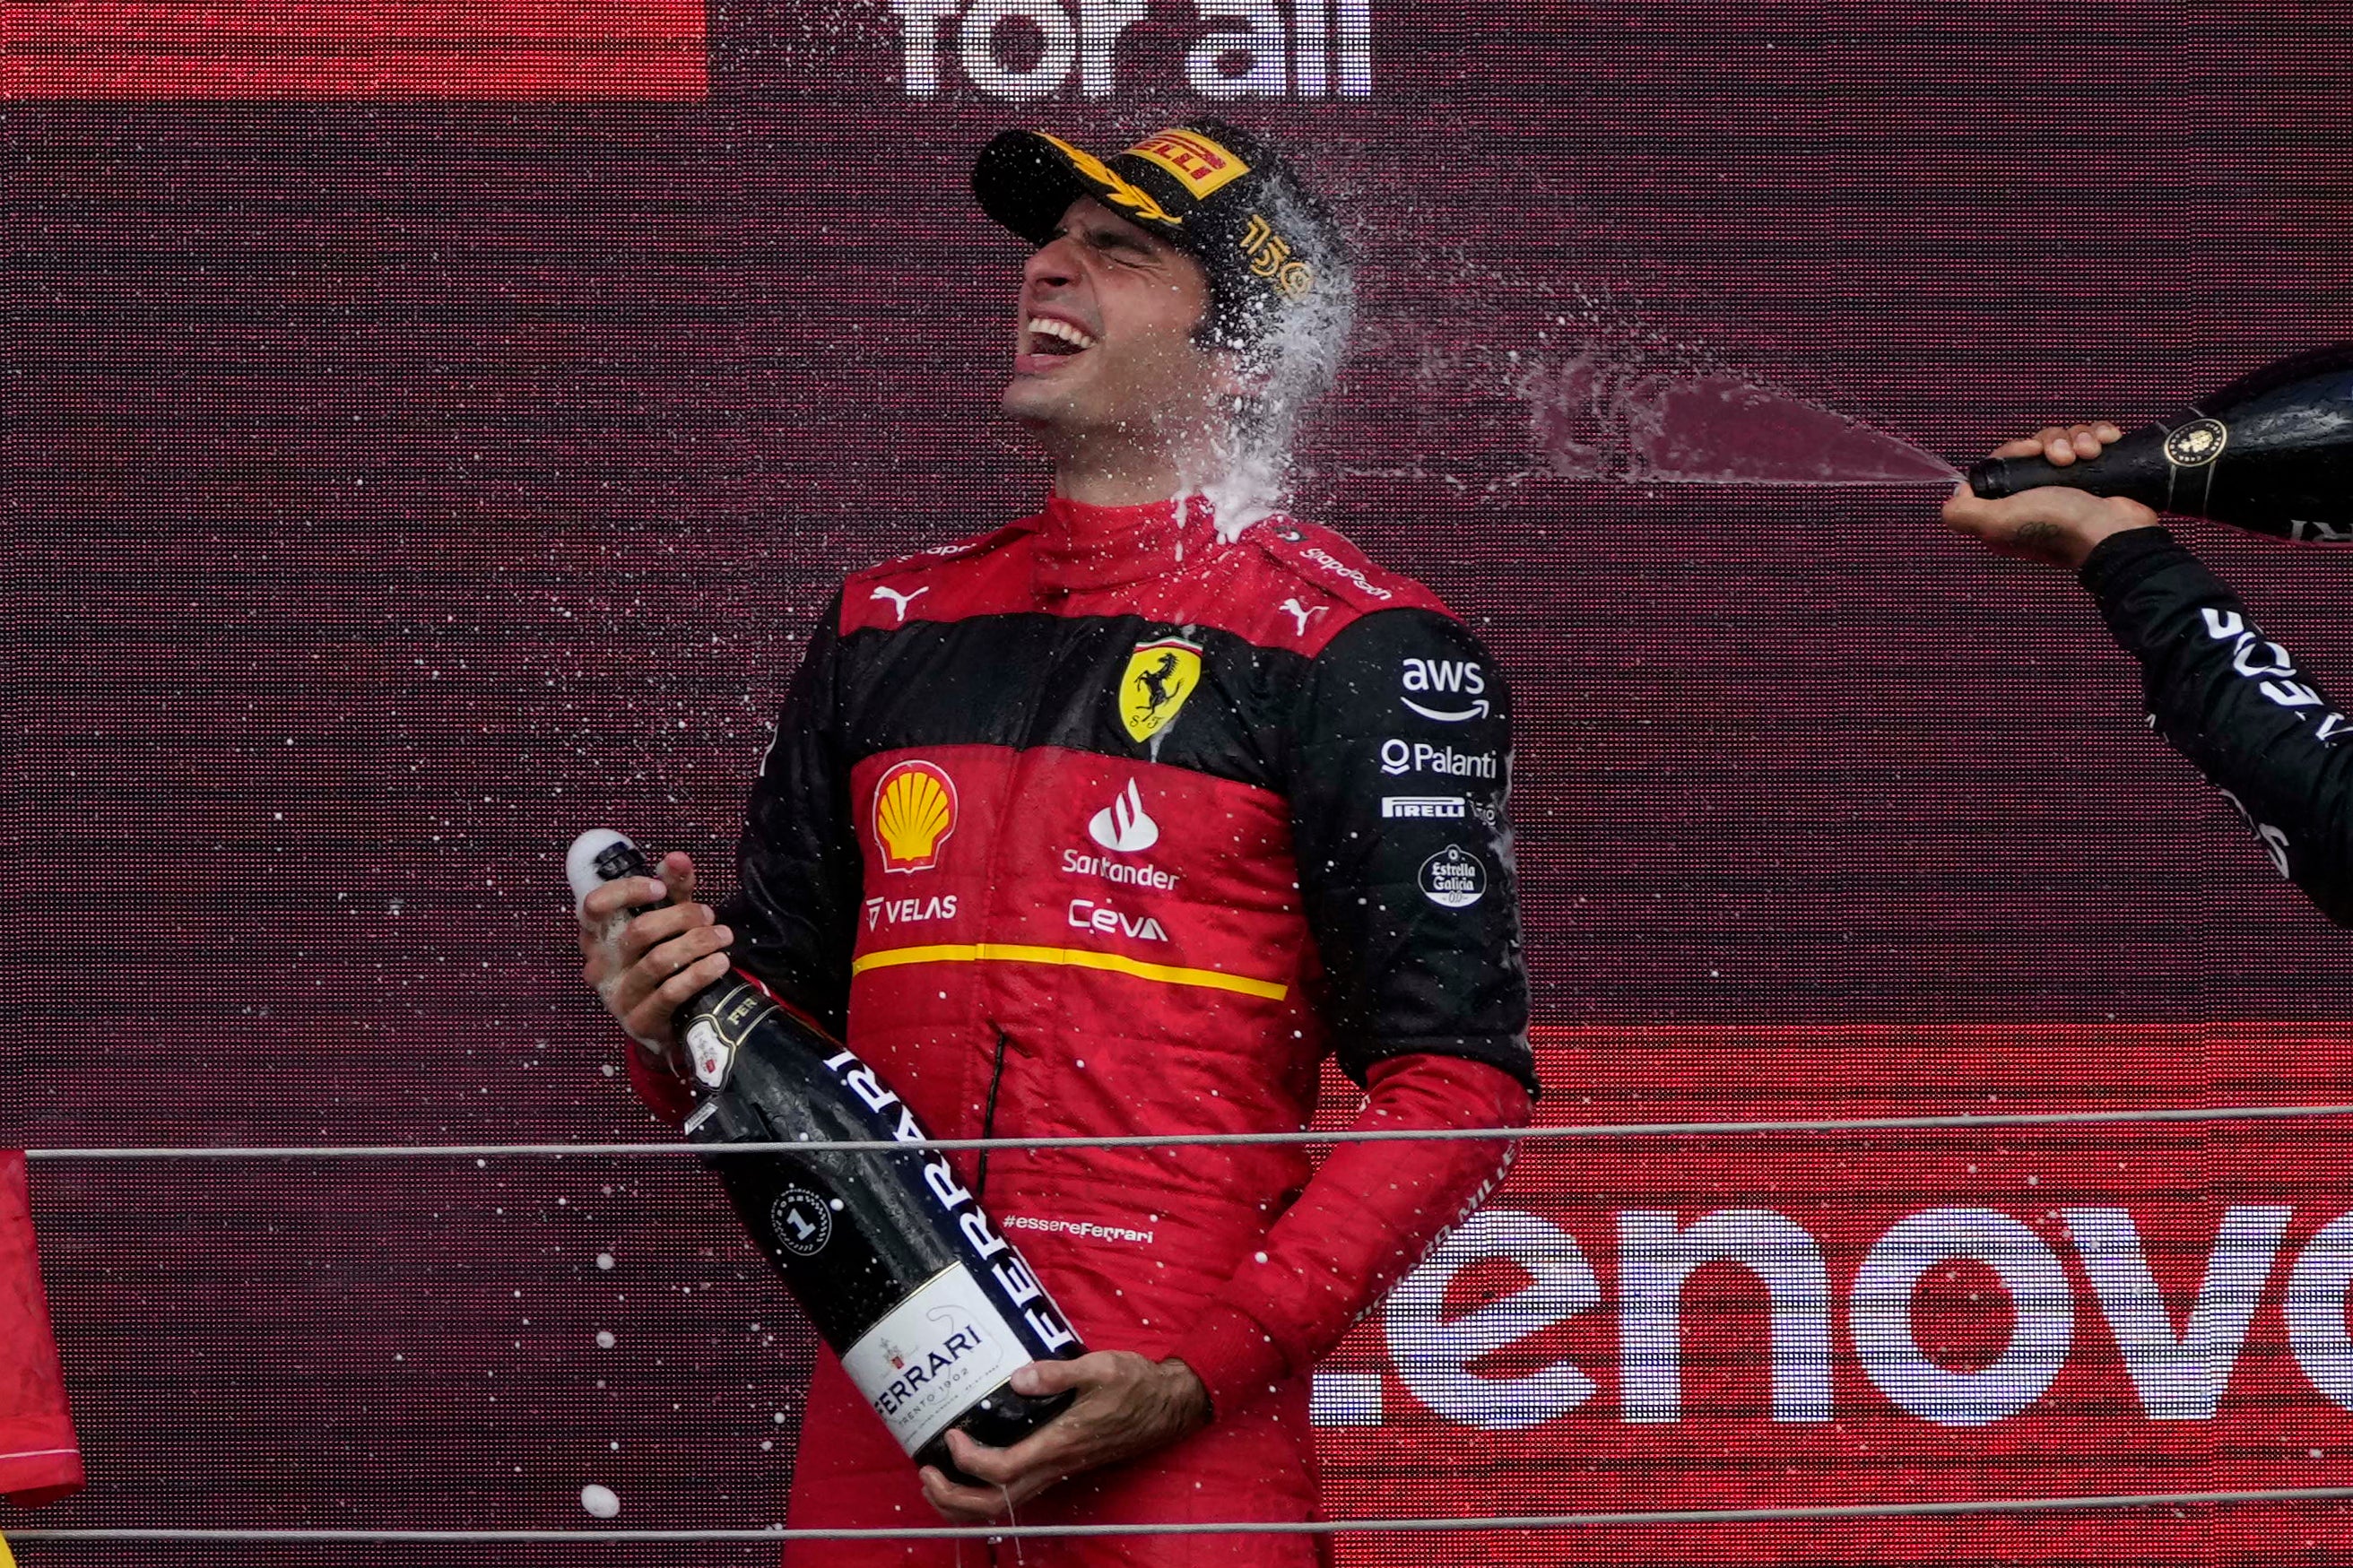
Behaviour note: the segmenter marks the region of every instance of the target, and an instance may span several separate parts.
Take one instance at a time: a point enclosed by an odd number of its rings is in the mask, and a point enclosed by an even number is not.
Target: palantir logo
[[[1158,824],[1145,813],[1136,781],[1132,778],[1112,805],[1097,812],[1089,823],[1090,837],[1103,848],[1124,854],[1139,853],[1154,847],[1159,837]]]
[[[1028,102],[1068,92],[1074,79],[1083,98],[1106,99],[1117,90],[1116,51],[1122,33],[1148,16],[1145,0],[891,0],[902,31],[904,91],[913,98],[941,93],[945,62],[954,62],[973,86],[992,98]],[[1192,0],[1197,26],[1182,64],[1186,86],[1205,99],[1369,97],[1371,90],[1369,0],[1294,0],[1287,8],[1261,0]]]

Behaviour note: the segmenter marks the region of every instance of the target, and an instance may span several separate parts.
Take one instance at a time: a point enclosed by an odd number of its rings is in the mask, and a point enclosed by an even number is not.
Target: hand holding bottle
[[[2265,365],[2142,428],[2127,433],[2108,425],[2045,429],[2033,442],[2014,444],[1969,470],[1968,486],[1982,500],[2001,500],[2036,488],[2053,487],[2136,500],[2147,507],[2293,540],[2337,543],[2353,540],[2353,341],[2327,345]]]
[[[1999,553],[2078,569],[2100,542],[2112,534],[2158,523],[2158,514],[2140,501],[2119,496],[2098,496],[2063,486],[2038,487],[1996,500],[1980,499],[1966,482],[1957,487],[1944,507],[1943,517],[1957,531],[1977,538]],[[1994,459],[2038,458],[2061,469],[2094,458],[2124,434],[2115,424],[2102,421],[2064,426],[2047,426],[2032,437],[2006,443],[1993,451]]]
[[[683,1043],[651,1047],[659,1063],[685,1080],[691,1108],[681,1130],[716,1152],[708,1156],[748,1231],[904,1451],[951,1485],[972,1480],[955,1468],[953,1438],[1015,1451],[1077,1399],[1076,1390],[1029,1363],[1082,1360],[1086,1347],[1010,1240],[996,1229],[947,1153],[933,1151],[917,1113],[821,1024],[727,961],[728,929],[693,898],[692,863],[681,854],[664,858],[658,879],[628,837],[602,827],[581,834],[565,851],[565,873],[581,913],[586,973],[640,1043],[655,1029]],[[818,1148],[847,1142],[868,1145],[854,1152]],[[658,898],[663,904],[633,917],[628,911]],[[729,1155],[725,1145],[769,1145]]]
[[[678,1070],[670,1016],[683,1001],[728,973],[727,948],[733,936],[710,906],[694,900],[695,868],[689,855],[672,850],[659,866],[659,879],[630,876],[599,885],[577,904],[584,977],[628,1034],[667,1070]]]
[[[1165,1447],[1208,1425],[1212,1417],[1208,1394],[1191,1368],[1176,1357],[1155,1362],[1128,1352],[1096,1352],[1067,1361],[1038,1361],[1015,1372],[1010,1381],[1015,1392],[1036,1398],[1075,1390],[1077,1400],[1051,1421],[1008,1447],[987,1447],[961,1430],[947,1433],[948,1452],[968,1481],[953,1480],[937,1466],[924,1466],[921,1472],[925,1498],[944,1519],[973,1525],[1003,1517],[1060,1479]]]

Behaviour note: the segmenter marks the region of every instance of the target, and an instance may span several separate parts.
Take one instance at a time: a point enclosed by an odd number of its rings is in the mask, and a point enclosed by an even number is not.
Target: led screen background
[[[657,1133],[613,1078],[617,1043],[578,986],[557,854],[580,826],[610,821],[723,866],[797,641],[841,571],[1018,516],[1043,492],[1041,468],[990,416],[1019,249],[965,195],[970,152],[1008,122],[1052,123],[1099,145],[1194,111],[1191,6],[1149,6],[1113,51],[1113,95],[993,96],[944,43],[916,94],[902,14],[849,3],[710,11],[701,96],[669,65],[634,79],[501,77],[515,38],[398,22],[316,36],[152,26],[169,8],[12,5],[8,462],[17,674],[11,1141],[41,1147],[618,1140]],[[2063,22],[2035,7],[1389,7],[1374,5],[1364,87],[1215,104],[1301,146],[1339,196],[1366,255],[1359,352],[1301,451],[1300,507],[1442,593],[1514,679],[1521,723],[1515,805],[1549,1121],[1563,1123],[2346,1101],[2344,941],[2282,884],[2219,799],[2142,729],[2133,675],[2073,585],[1944,536],[1931,491],[1689,489],[1562,479],[1535,451],[1529,391],[1583,353],[1716,367],[1825,403],[1957,458],[2058,416],[2145,419],[2256,363],[2346,332],[2347,23],[2284,6],[2134,7]],[[2353,1419],[2324,1321],[2291,1346],[2293,1281],[2324,1296],[2347,1197],[2341,1133],[2221,1122],[2149,1129],[1576,1142],[1526,1156],[1445,1274],[1357,1331],[1324,1380],[1331,1509],[1343,1515],[1931,1500],[2348,1483]],[[757,1525],[780,1518],[807,1336],[703,1182],[675,1162],[583,1158],[35,1165],[33,1199],[92,1486],[43,1525],[579,1526],[582,1484],[614,1487],[628,1525]],[[2070,1354],[2044,1394],[1973,1426],[1903,1407],[1856,1345],[1854,1281],[1911,1216],[1969,1210],[2026,1225],[2069,1279]],[[2223,1513],[1347,1542],[1352,1561],[2341,1561],[2337,1514]],[[2284,1207],[2260,1300],[2216,1409],[2150,1415],[2146,1300],[2094,1280],[2100,1212],[2126,1211],[2179,1330],[2229,1213]],[[1755,1273],[1699,1267],[1683,1290],[1672,1420],[1657,1362],[1621,1363],[1630,1263],[1672,1273],[1677,1227],[1729,1211],[1794,1268],[1778,1334]],[[2323,678],[2346,668],[2345,559],[2197,530],[2194,542]],[[1938,1366],[1981,1370],[2052,1315],[1969,1263],[1936,1267],[1913,1301],[1912,1332]],[[1519,1335],[1439,1387],[1398,1375],[1401,1342],[1446,1363],[1494,1312]],[[680,29],[660,5],[577,34],[568,57],[606,60]],[[28,1562],[196,1563],[221,1548],[49,1545]],[[649,1545],[599,1553],[644,1563],[766,1561],[767,1549]],[[1054,35],[1013,23],[996,69],[1035,72]],[[244,1563],[372,1562],[373,1549],[237,1548]],[[417,98],[435,54],[475,62],[460,96]],[[519,1563],[576,1561],[578,1548],[498,1548]]]

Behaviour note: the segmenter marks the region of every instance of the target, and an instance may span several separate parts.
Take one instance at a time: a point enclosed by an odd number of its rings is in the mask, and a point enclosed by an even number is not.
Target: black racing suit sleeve
[[[2339,925],[2353,924],[2353,725],[2283,647],[2266,638],[2236,595],[2162,528],[2148,526],[2112,536],[2096,546],[2079,572],[2116,637],[2140,663],[2151,724],[2232,801],[2281,871],[2306,891],[2324,914]]]
[[[1512,836],[1505,807],[1511,770],[1509,689],[1490,655],[1461,624],[1436,611],[1390,608],[1365,616],[1341,631],[1314,661],[1293,717],[1289,776],[1292,826],[1304,910],[1324,968],[1324,1010],[1334,1030],[1339,1064],[1357,1083],[1377,1061],[1417,1053],[1469,1058],[1503,1068],[1535,1092]]]
[[[841,745],[839,595],[837,592],[809,643],[781,711],[775,739],[752,789],[737,856],[738,890],[719,906],[718,918],[732,928],[733,961],[839,1036],[846,1026],[850,963],[863,875],[848,795],[848,768]]]

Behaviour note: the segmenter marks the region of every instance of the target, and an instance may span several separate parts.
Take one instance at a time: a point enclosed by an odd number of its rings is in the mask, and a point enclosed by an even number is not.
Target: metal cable
[[[1335,1521],[1103,1525],[906,1527],[866,1529],[684,1529],[456,1530],[344,1529],[308,1530],[30,1529],[13,1531],[15,1541],[280,1543],[533,1543],[585,1542],[649,1543],[741,1542],[854,1540],[962,1540],[1233,1534],[1331,1535],[1352,1533],[1446,1533],[1691,1524],[1796,1523],[2014,1514],[2204,1508],[2267,1503],[2353,1502],[2353,1486],[2232,1491],[2177,1492],[1701,1510],[1651,1510],[1459,1517],[1365,1518]]]
[[[1506,1138],[1524,1142],[1592,1138],[1829,1133],[2321,1119],[2353,1115],[2353,1103],[2280,1106],[2174,1107],[2103,1110],[1995,1112],[1810,1120],[1605,1123],[1504,1129],[1360,1130],[965,1139],[828,1141],[712,1144],[675,1142],[364,1145],[301,1145],[27,1149],[27,1160],[100,1162],[179,1159],[379,1159],[751,1154],[828,1151],[849,1152],[923,1149],[954,1151],[1210,1145],[1326,1144],[1386,1142],[1489,1141]]]

